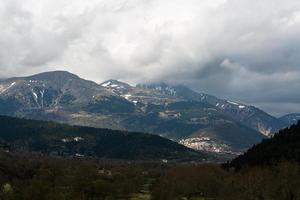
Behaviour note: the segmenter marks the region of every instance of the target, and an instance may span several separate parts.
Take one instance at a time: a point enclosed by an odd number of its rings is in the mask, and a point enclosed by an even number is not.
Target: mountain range
[[[99,84],[92,81],[86,80],[66,71],[52,71],[25,77],[8,78],[0,81],[0,114],[5,115],[34,119],[56,121],[76,125],[132,131],[152,133],[171,139],[194,149],[224,153],[240,153],[263,139],[273,135],[276,131],[293,123],[299,115],[293,114],[277,118],[253,106],[218,98],[214,96],[194,91],[183,85],[169,85],[165,83],[153,84],[139,84],[134,86],[115,80],[109,80]]]

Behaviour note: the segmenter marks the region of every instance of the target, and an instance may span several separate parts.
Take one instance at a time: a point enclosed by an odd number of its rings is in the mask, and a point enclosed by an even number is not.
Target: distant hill
[[[292,125],[297,123],[300,119],[300,113],[291,113],[286,115],[285,115],[279,118],[279,119],[289,125]]]
[[[241,155],[236,158],[229,164],[231,167],[240,168],[244,166],[269,165],[278,163],[278,162],[287,160],[288,161],[300,162],[300,120],[298,123],[288,128],[281,130],[276,134],[272,138],[263,140],[262,142],[256,145],[250,149],[245,153]]]
[[[191,159],[200,160],[204,160],[208,157],[205,154],[198,152],[156,135],[141,133],[136,133],[103,129],[65,125],[52,122],[47,122],[32,120],[28,120],[3,116],[0,116],[0,146],[2,150],[35,152],[55,156],[104,158],[117,159],[153,160],[164,159],[170,159],[187,160]]]

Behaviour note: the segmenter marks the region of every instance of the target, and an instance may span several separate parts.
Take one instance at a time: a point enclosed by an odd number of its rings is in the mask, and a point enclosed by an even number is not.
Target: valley
[[[178,161],[168,162],[164,160],[136,160],[74,157],[66,157],[41,154],[26,153],[26,151],[18,152],[9,152],[0,150],[0,187],[0,199],[7,200],[31,199],[36,200],[70,199],[87,200],[91,199],[112,200],[219,200],[251,200],[255,199],[276,200],[300,199],[300,189],[299,140],[300,121],[298,124],[282,130],[276,134],[273,138],[265,140],[231,161],[221,164],[197,162]],[[56,131],[55,126],[61,130],[74,132],[76,127],[71,127],[25,120],[26,127],[33,127],[39,128],[51,127],[52,131],[60,135],[65,133]],[[82,141],[81,137],[64,138],[62,142],[75,142]],[[15,125],[19,119],[6,119],[13,120]],[[29,126],[29,122],[35,122],[34,125]],[[143,155],[147,157],[148,153],[144,151]],[[13,134],[10,142],[17,135]],[[15,133],[13,128],[10,133]],[[40,132],[45,136],[45,131]],[[2,133],[0,138],[5,138]],[[26,129],[22,132],[26,134]]]
[[[300,0],[277,1],[271,0],[256,1],[246,0],[115,0],[111,1],[103,0],[0,0],[0,200],[300,200]]]

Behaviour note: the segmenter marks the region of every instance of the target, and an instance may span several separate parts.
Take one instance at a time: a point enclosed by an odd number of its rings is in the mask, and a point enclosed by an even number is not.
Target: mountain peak
[[[45,72],[37,74],[28,77],[26,77],[30,79],[30,78],[46,80],[54,80],[54,81],[58,79],[79,79],[79,77],[78,76],[67,71],[63,71],[57,70],[58,71],[53,71]]]

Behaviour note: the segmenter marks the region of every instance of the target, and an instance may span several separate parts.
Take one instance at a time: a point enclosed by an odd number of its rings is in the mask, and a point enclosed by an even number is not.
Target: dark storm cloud
[[[289,112],[300,112],[300,66],[300,37],[300,2],[296,0],[265,0],[261,1],[241,0],[133,0],[116,0],[112,1],[96,0],[42,0],[38,1],[30,0],[11,0],[0,2],[0,77],[24,75],[48,70],[61,69],[68,70],[83,77],[100,82],[106,79],[113,78],[120,79],[131,83],[163,81],[186,84],[197,90],[240,101],[257,105],[266,110],[277,115]]]

